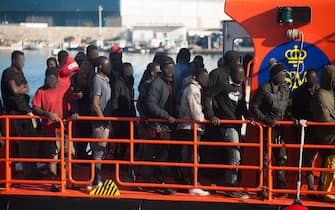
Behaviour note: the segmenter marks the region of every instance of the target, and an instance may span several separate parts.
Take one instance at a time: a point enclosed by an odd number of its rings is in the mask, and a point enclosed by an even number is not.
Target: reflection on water
[[[40,51],[24,51],[26,60],[24,70],[25,75],[28,81],[30,88],[30,95],[33,96],[37,88],[44,84],[44,74],[46,67],[46,60],[50,55],[50,50],[42,50]],[[135,86],[135,99],[138,95],[137,87],[142,74],[145,69],[147,64],[152,61],[154,54],[148,54],[144,55],[140,54],[123,54],[123,61],[132,63],[134,68]],[[1,72],[10,65],[11,55],[11,50],[0,50],[0,70]],[[209,71],[215,68],[217,64],[217,61],[220,55],[204,55],[204,60],[205,66]],[[70,56],[75,56],[76,52],[70,52]],[[175,59],[176,55],[169,55]],[[109,55],[106,53],[101,53],[101,55]]]

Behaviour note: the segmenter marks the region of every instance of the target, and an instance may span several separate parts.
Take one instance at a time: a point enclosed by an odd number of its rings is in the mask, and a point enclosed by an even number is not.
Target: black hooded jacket
[[[320,88],[317,93],[316,96],[312,102],[313,116],[313,121],[326,122],[335,122],[335,99],[334,92],[332,84],[332,81],[335,76],[335,66],[325,66],[321,73],[320,82]],[[318,142],[322,144],[326,144],[335,145],[335,126],[320,126],[315,129],[315,135],[317,136]],[[335,154],[335,150],[332,150],[332,153]]]
[[[286,83],[284,83],[278,87],[277,91],[275,87],[270,80],[264,84],[260,86],[252,99],[250,109],[252,113],[256,116],[258,120],[266,124],[271,124],[271,122],[275,120],[275,121],[287,119],[291,118],[288,111],[289,100],[290,92],[288,87]]]
[[[174,99],[173,97],[175,93],[173,81],[169,81],[162,75],[158,77],[149,85],[148,91],[146,99],[146,109],[147,117],[152,118],[168,119],[171,116],[175,116],[175,104]],[[172,97],[170,97],[169,88],[169,83],[171,84],[173,89],[172,92],[173,92]]]

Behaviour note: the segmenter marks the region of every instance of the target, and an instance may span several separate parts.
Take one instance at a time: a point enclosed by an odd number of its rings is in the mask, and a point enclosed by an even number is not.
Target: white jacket
[[[193,119],[191,120],[201,121],[205,119],[205,118],[204,114],[202,110],[201,95],[201,85],[195,80],[191,78],[189,78],[182,95],[181,100],[179,112],[179,118],[182,119]],[[184,129],[185,130],[189,130],[193,129],[193,124],[191,123],[180,123],[177,127],[178,130]],[[204,131],[204,124],[198,124],[198,131]]]

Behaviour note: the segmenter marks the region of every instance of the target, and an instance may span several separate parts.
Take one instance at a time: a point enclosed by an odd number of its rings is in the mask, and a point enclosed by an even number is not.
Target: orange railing
[[[247,65],[246,73],[245,86],[244,93],[247,93],[248,92],[249,80],[250,74],[252,70],[253,60],[250,60]]]
[[[129,139],[111,139],[73,138],[73,121],[68,120],[68,151],[72,150],[72,143],[79,142],[97,142],[120,143],[129,145],[129,160],[93,160],[73,159],[71,152],[68,152],[68,161],[66,163],[64,155],[65,145],[64,135],[65,131],[63,122],[59,120],[60,124],[61,135],[59,138],[53,137],[21,137],[11,136],[10,120],[40,118],[35,116],[20,116],[4,115],[0,117],[3,122],[4,128],[4,134],[0,139],[5,141],[5,157],[0,159],[5,165],[5,178],[0,181],[5,187],[4,191],[0,191],[0,194],[10,193],[12,188],[12,184],[20,184],[45,185],[56,184],[61,186],[61,193],[58,195],[65,195],[66,188],[67,184],[80,185],[87,185],[93,183],[94,163],[111,164],[115,165],[115,180],[120,187],[137,187],[163,188],[190,189],[195,187],[207,190],[230,191],[239,191],[256,192],[264,189],[268,190],[269,196],[267,201],[272,203],[272,195],[275,193],[296,193],[296,189],[277,189],[273,187],[273,172],[278,170],[293,171],[298,171],[298,166],[273,166],[271,163],[272,153],[272,149],[281,147],[283,145],[274,144],[268,141],[268,163],[267,186],[263,186],[263,127],[261,123],[242,120],[221,120],[220,124],[233,124],[240,125],[249,123],[256,128],[257,132],[255,140],[247,142],[236,143],[205,141],[197,141],[197,130],[198,124],[207,124],[211,122],[207,121],[196,122],[191,120],[177,120],[177,123],[193,123],[193,140],[160,140],[136,139],[135,134],[135,125],[140,122],[140,118],[125,118],[109,117],[103,118],[83,116],[79,117],[78,120],[88,121],[99,120],[121,122],[129,122]],[[121,179],[120,167],[124,165],[133,166],[148,166],[185,167],[194,169],[194,180],[193,184],[187,185],[171,183],[169,184],[164,184],[132,182],[126,182]],[[252,155],[258,155],[257,159],[254,163],[247,165],[230,165],[206,163],[199,163],[197,159],[198,155],[199,146],[224,147],[238,146],[244,148],[256,148],[258,152]],[[220,186],[198,185],[199,177],[198,170],[203,168],[222,169],[229,169],[252,170],[257,172],[257,185],[250,187],[228,187]],[[158,162],[138,160],[135,159],[135,144],[155,144],[188,145],[193,146],[193,162]],[[58,160],[42,158],[22,158],[12,157],[10,141],[61,141],[61,146]],[[13,177],[12,172],[12,165],[17,162],[55,162],[60,164],[60,180],[24,180]],[[87,180],[76,180],[73,175],[73,164],[81,164],[90,164],[90,178]],[[335,146],[325,145],[317,145],[305,144],[303,148],[324,149],[335,148]],[[324,172],[335,171],[333,169],[302,167],[302,171],[317,171]],[[335,192],[331,192],[302,190],[301,194],[335,194]],[[335,123],[327,123],[307,122],[307,126],[335,126]],[[291,144],[286,142],[285,147],[291,149],[298,149],[300,144]],[[293,126],[295,122],[283,121],[278,123],[281,126]],[[267,127],[268,140],[271,136],[272,128]],[[165,120],[151,119],[148,121],[159,122],[166,122]]]
[[[81,138],[72,138],[72,121],[69,121],[68,126],[68,145],[69,151],[71,151],[72,143],[77,142],[98,142],[121,143],[125,143],[129,144],[129,161],[121,160],[78,160],[72,159],[71,155],[68,156],[69,163],[68,168],[68,172],[69,182],[72,184],[90,184],[93,180],[92,175],[89,180],[83,181],[74,180],[72,173],[72,164],[77,163],[89,163],[91,167],[91,174],[94,174],[94,163],[111,164],[115,164],[116,180],[120,186],[129,187],[140,187],[163,188],[190,189],[195,187],[210,190],[242,190],[255,192],[262,189],[263,178],[262,173],[263,160],[262,156],[263,146],[263,129],[260,123],[256,122],[252,124],[258,128],[259,137],[257,143],[239,143],[217,142],[197,141],[197,122],[190,120],[177,120],[177,123],[192,123],[194,128],[193,131],[193,141],[169,140],[159,140],[134,139],[134,123],[138,123],[141,119],[137,118],[125,118],[107,117],[103,118],[91,117],[79,117],[78,120],[82,120],[91,121],[95,120],[114,121],[125,121],[130,123],[130,139],[103,139]],[[122,181],[120,177],[120,165],[156,166],[177,167],[192,167],[194,171],[194,181],[193,185],[171,184],[137,183],[131,183]],[[252,147],[259,149],[259,165],[240,165],[236,166],[230,165],[204,164],[199,164],[197,158],[199,144],[201,146],[218,146],[222,147],[227,146]],[[257,170],[261,176],[259,176],[259,186],[253,188],[233,187],[202,186],[198,186],[198,168],[230,169],[234,168],[246,170]],[[193,163],[159,162],[139,161],[134,160],[134,144],[158,144],[187,145],[193,145],[194,160]],[[220,124],[245,124],[249,121],[237,120],[221,120]],[[166,120],[154,119],[150,119],[151,122],[167,122]],[[208,121],[203,121],[200,123],[211,123]]]
[[[66,176],[64,154],[64,125],[62,120],[58,119],[60,126],[60,133],[61,133],[60,137],[37,137],[39,136],[34,137],[28,136],[30,137],[23,137],[11,136],[10,129],[15,129],[9,125],[11,120],[36,119],[41,118],[37,116],[13,115],[0,115],[0,120],[4,121],[4,136],[0,138],[1,140],[5,140],[5,160],[4,158],[5,166],[5,179],[0,181],[0,183],[5,183],[5,191],[9,191],[12,184],[57,184],[61,186],[61,192],[64,192],[66,187]],[[58,160],[54,159],[40,158],[16,158],[11,157],[10,153],[11,149],[10,146],[12,141],[60,141],[60,151]],[[40,162],[49,163],[53,162],[60,163],[60,180],[28,180],[16,179],[12,177],[12,169],[13,163],[17,162],[33,162],[37,163]]]
[[[272,148],[279,148],[284,145],[279,144],[275,144],[268,140],[268,193],[268,199],[272,201],[273,193],[287,193],[292,194],[297,193],[297,189],[275,189],[273,186],[273,172],[278,170],[291,171],[297,171],[299,170],[297,166],[273,166],[271,161],[272,157]],[[313,149],[320,150],[331,149],[335,149],[335,145],[306,144],[306,142],[303,147],[305,149]],[[335,169],[311,167],[301,167],[301,171],[308,171],[329,172],[335,172]],[[315,191],[301,189],[301,194],[322,195],[330,194],[334,195],[335,192],[328,192],[317,190],[313,190]],[[307,122],[306,124],[308,127],[313,126],[335,126],[335,122]],[[296,126],[295,122],[289,121],[281,121],[277,123],[280,126]],[[285,147],[288,149],[300,149],[300,144],[285,143]],[[270,126],[268,129],[267,139],[271,139],[272,133],[272,129]]]

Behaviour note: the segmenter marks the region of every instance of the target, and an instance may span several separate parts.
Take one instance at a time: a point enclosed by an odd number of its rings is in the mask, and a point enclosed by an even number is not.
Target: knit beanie
[[[286,70],[286,69],[285,65],[277,61],[276,59],[272,58],[271,58],[269,62],[270,76],[271,79],[275,77],[281,72]]]

